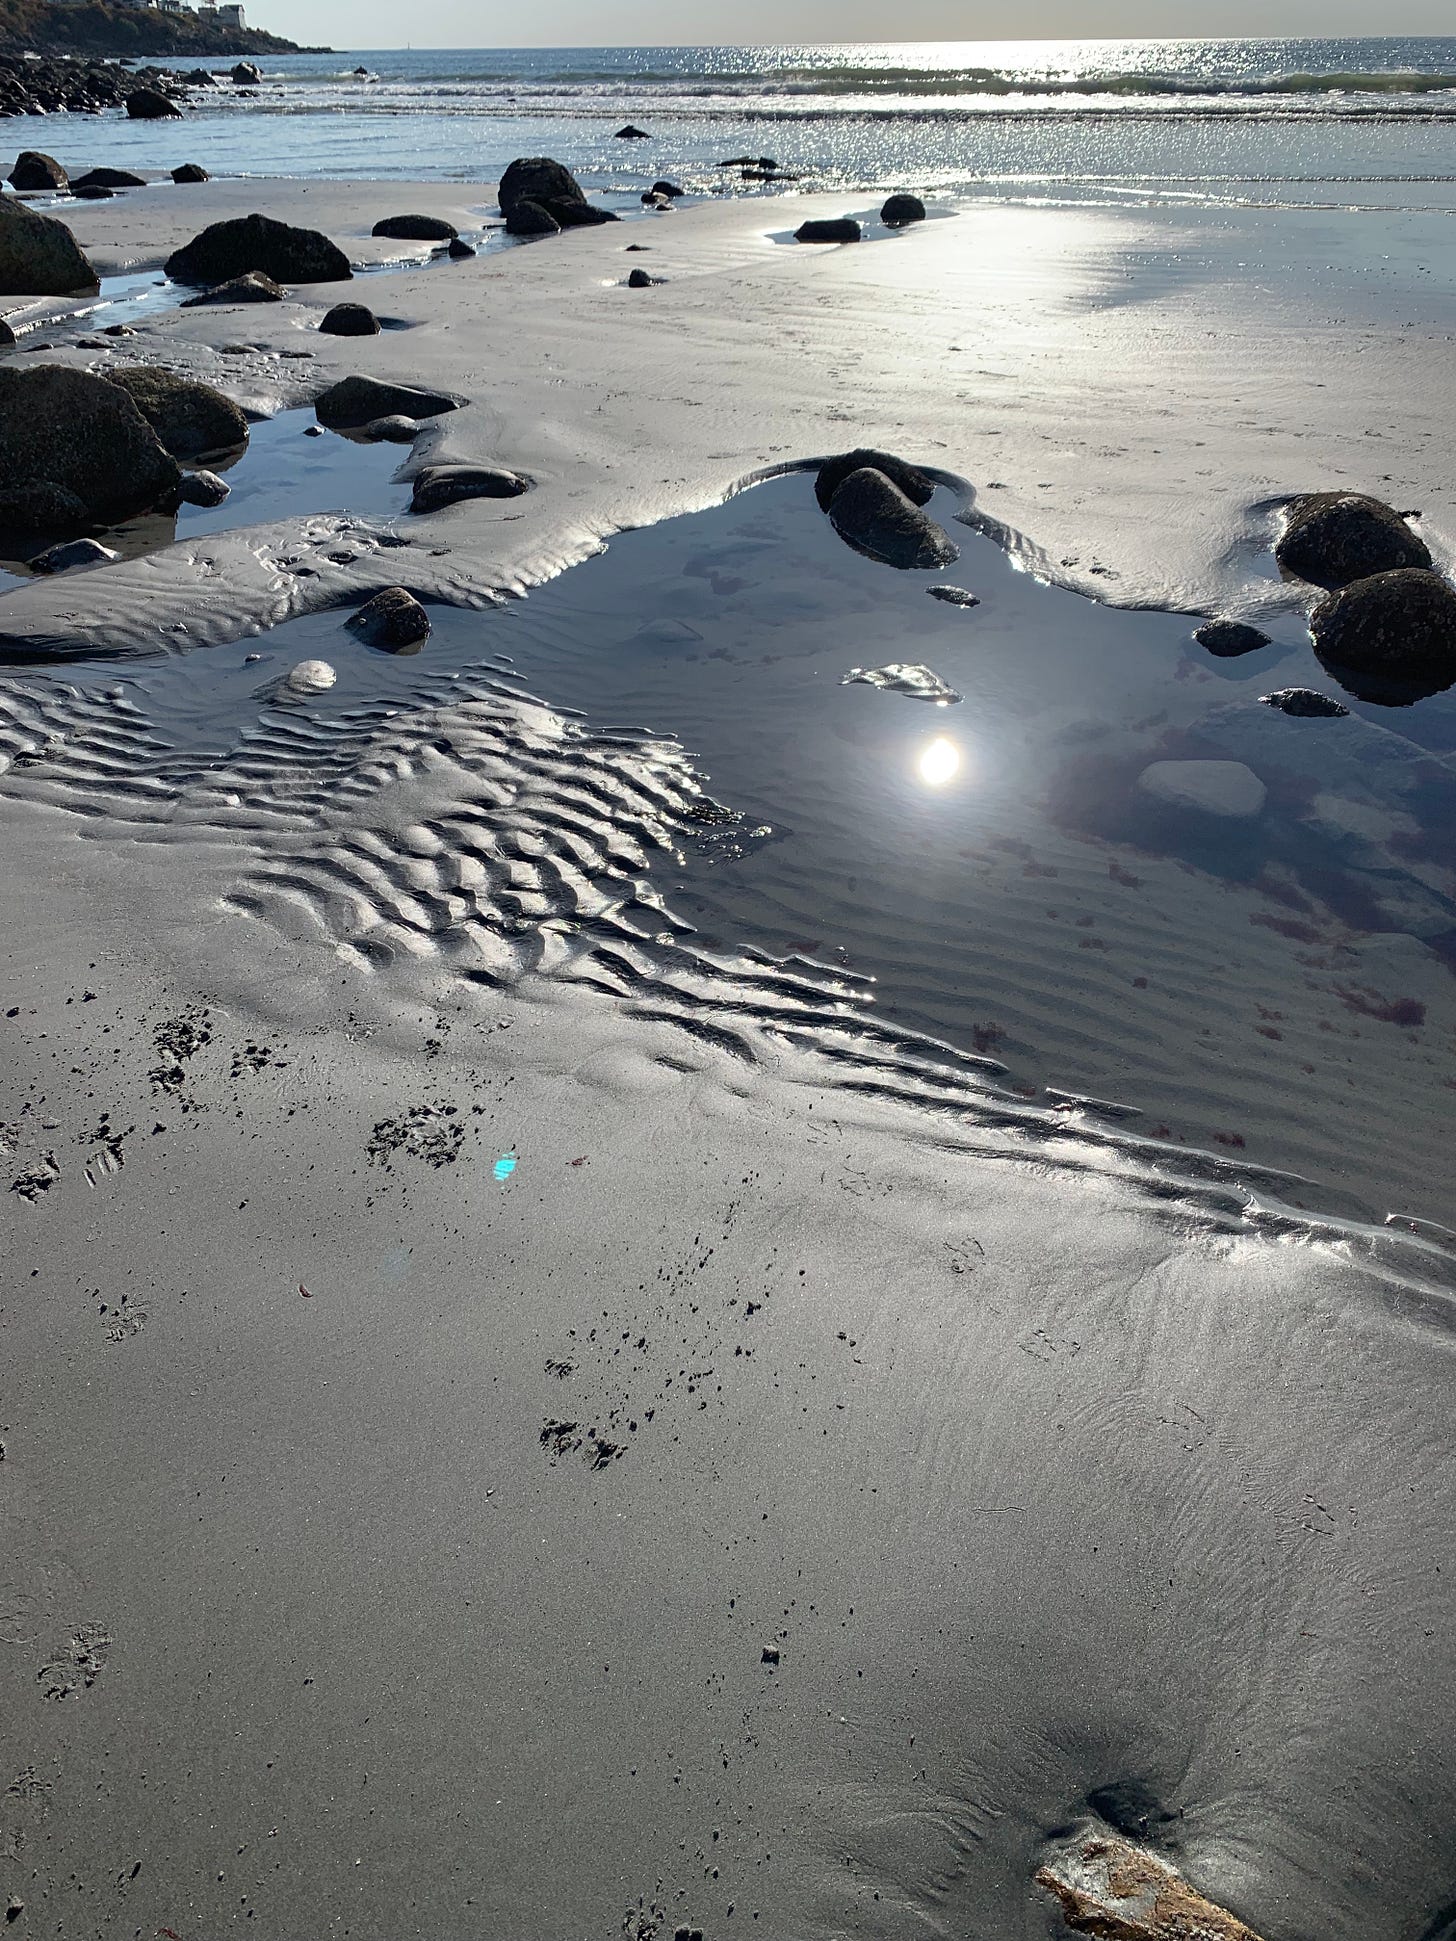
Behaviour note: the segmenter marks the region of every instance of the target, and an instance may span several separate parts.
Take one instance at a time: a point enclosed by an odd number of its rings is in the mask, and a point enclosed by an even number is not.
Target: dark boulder
[[[1298,717],[1344,717],[1349,715],[1349,709],[1331,697],[1310,689],[1294,687],[1280,690],[1260,697],[1261,702],[1288,715]]]
[[[1456,683],[1456,591],[1436,572],[1406,567],[1365,578],[1329,595],[1314,609],[1309,625],[1318,659],[1349,689],[1364,698],[1401,700],[1438,691]]]
[[[147,186],[145,179],[131,172],[102,165],[91,170],[72,183],[73,192],[95,186],[113,189],[138,188]]]
[[[19,156],[8,178],[12,186],[19,192],[65,192],[69,185],[67,171],[53,158],[39,151],[24,151]]]
[[[8,322],[0,317],[0,352],[5,352],[14,348],[17,341],[14,331]]]
[[[93,200],[114,199],[117,192],[111,187],[100,184],[91,183],[77,185],[72,192],[75,198],[85,200]]]
[[[859,242],[862,236],[861,225],[853,218],[844,217],[835,219],[810,219],[802,223],[794,233],[796,243],[831,244]]]
[[[166,96],[153,88],[139,88],[126,95],[125,105],[128,118],[147,119],[181,118],[183,112]]]
[[[20,369],[0,368],[0,526],[33,531],[71,527],[90,522],[109,524],[151,507],[179,481],[179,469],[131,397],[122,388],[88,373],[51,364]]]
[[[93,294],[99,290],[99,280],[66,225],[55,218],[32,210],[11,197],[0,196],[0,295],[64,295]]]
[[[240,61],[230,70],[230,78],[237,86],[255,86],[261,83],[263,77],[260,69],[254,64]]]
[[[319,327],[321,333],[350,337],[370,336],[380,334],[380,324],[372,311],[365,304],[345,303],[332,307],[322,318]]]
[[[1234,658],[1270,645],[1270,637],[1251,625],[1223,619],[1214,619],[1194,629],[1193,639],[1217,658]]]
[[[973,608],[980,604],[980,598],[967,589],[952,585],[942,584],[926,588],[929,595],[943,602],[965,609]]]
[[[524,238],[538,237],[560,234],[562,225],[543,206],[528,198],[523,198],[514,204],[505,221],[505,227],[508,234]]]
[[[672,199],[683,197],[687,192],[680,186],[667,179],[659,179],[652,184],[650,193],[663,196]]]
[[[449,242],[447,254],[453,260],[460,260],[473,259],[477,253],[475,247],[458,236]]]
[[[248,421],[238,406],[221,392],[204,383],[149,366],[106,371],[106,380],[125,390],[171,455],[185,459],[207,452],[222,451],[245,445],[249,437]]]
[[[207,70],[197,68],[188,72],[182,79],[189,87],[212,88],[216,86],[215,77]]]
[[[533,203],[561,228],[592,225],[619,219],[614,214],[590,204],[575,177],[562,164],[550,158],[519,158],[510,164],[501,179],[498,190],[499,204],[509,232],[515,235],[549,233],[537,228],[522,229],[513,219],[513,214],[523,202]]]
[[[656,191],[647,191],[642,194],[640,199],[643,206],[649,208],[661,211],[668,211],[672,209],[673,204],[670,198]]]
[[[815,481],[815,495],[821,509],[828,511],[839,485],[851,474],[866,467],[881,471],[916,507],[929,503],[935,489],[934,482],[924,474],[891,454],[869,448],[858,448],[847,453],[824,460],[819,467]]]
[[[628,123],[616,131],[615,139],[650,139],[648,132]]]
[[[175,184],[184,185],[205,183],[211,179],[209,172],[199,164],[189,163],[175,168],[171,173],[171,178]]]
[[[627,282],[628,288],[641,289],[653,287],[656,281],[645,269],[635,268],[630,272]]]
[[[1350,493],[1320,493],[1297,499],[1288,508],[1285,529],[1275,548],[1276,560],[1285,571],[1319,586],[1332,590],[1394,569],[1431,567],[1430,551],[1393,508],[1369,496]]]
[[[866,467],[851,473],[836,489],[828,513],[837,533],[856,550],[899,569],[934,570],[958,558],[958,550],[947,534],[881,471]]]
[[[214,223],[166,261],[166,274],[175,281],[195,285],[215,285],[252,272],[259,272],[282,284],[328,283],[350,279],[352,273],[346,256],[333,242],[317,231],[299,228],[256,214]]]
[[[927,212],[923,201],[916,196],[906,193],[899,193],[889,197],[882,206],[879,218],[884,226],[898,228],[925,220]]]
[[[83,537],[52,546],[30,560],[33,571],[48,575],[64,572],[76,568],[113,562],[120,556],[118,552],[89,537]]]
[[[324,391],[314,402],[319,422],[332,428],[354,428],[367,425],[380,418],[398,414],[417,419],[433,417],[458,409],[459,400],[446,394],[357,374],[345,378]]]
[[[416,476],[410,512],[417,515],[427,514],[463,500],[482,498],[508,498],[522,495],[528,488],[527,481],[505,470],[461,465],[427,467]]]
[[[377,238],[442,242],[449,242],[457,237],[458,231],[454,225],[440,218],[418,214],[406,214],[382,219],[375,224],[371,233]]]
[[[405,651],[419,646],[430,635],[431,625],[428,615],[415,597],[402,587],[395,586],[383,590],[372,598],[346,622],[349,629],[374,646],[393,652]]]
[[[250,272],[184,300],[182,307],[197,307],[210,304],[244,304],[284,301],[284,292],[272,278],[259,272]]]

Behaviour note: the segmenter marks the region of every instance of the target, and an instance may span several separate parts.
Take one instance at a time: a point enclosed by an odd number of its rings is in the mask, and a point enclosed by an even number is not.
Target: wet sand
[[[1423,509],[1431,543],[1456,530],[1428,413],[1444,365],[1437,331],[1373,334],[1344,364],[1341,396],[1290,408],[1321,300],[1269,297],[1233,340],[1228,292],[1155,269],[1116,307],[1142,218],[976,215],[827,255],[776,248],[755,211],[712,207],[349,286],[413,326],[363,343],[301,336],[338,289],[238,320],[239,359],[207,312],[153,313],[125,350],[204,372],[255,408],[297,404],[350,368],[436,383],[471,398],[415,450],[522,470],[529,495],[409,518],[279,519],[0,596],[0,636],[43,656],[5,679],[4,1282],[0,1298],[0,1889],[23,1902],[16,1933],[555,1935],[1052,1935],[1066,1930],[1035,1874],[1069,1829],[1138,1800],[1136,1833],[1267,1939],[1434,1934],[1451,1898],[1447,1417],[1451,1257],[1438,1236],[1352,1213],[1348,1179],[1302,1211],[1275,1179],[1280,1153],[1144,1140],[1135,1122],[1060,1110],[1019,1050],[864,1037],[852,968],[797,960],[752,892],[753,835],[784,752],[755,747],[751,688],[729,693],[716,749],[707,638],[700,719],[634,718],[629,701],[682,706],[695,681],[636,648],[610,680],[582,649],[675,610],[694,548],[626,549],[511,608],[497,604],[629,527],[710,505],[755,470],[872,440],[974,482],[965,508],[1017,528],[1015,555],[1113,600],[1297,615],[1262,563],[1274,494],[1347,479]],[[1017,716],[1010,646],[1027,613],[953,522],[984,610],[926,609],[912,644],[845,549],[802,555],[816,590],[837,562],[862,626],[773,676],[780,719],[823,692],[824,717],[973,737],[1009,749]],[[324,649],[334,604],[396,580],[456,605],[418,661],[345,660],[326,703],[279,697],[283,666]],[[234,200],[228,184],[77,210],[77,229],[142,267]],[[1374,1054],[1375,1112],[1439,1127],[1450,1012],[1408,1061]],[[795,479],[747,493],[706,538],[704,573],[783,581],[752,562]],[[802,878],[843,868],[834,778],[817,732],[802,806]],[[1183,958],[1220,924],[1219,897],[1175,859],[1148,866]],[[839,682],[852,665],[925,659],[967,698],[950,710]],[[376,216],[439,197],[308,189],[351,254]],[[1031,860],[1095,854],[1118,950],[1133,930],[1087,826],[1054,832],[1039,808]],[[1035,992],[1039,937],[1000,896],[1001,984]],[[704,577],[730,654],[770,620]],[[737,817],[743,860],[707,864],[703,791]],[[1238,707],[1229,733],[1365,729]],[[1390,481],[1353,465],[1361,413],[1385,427]],[[674,873],[716,923],[678,954]],[[1216,712],[1197,679],[1149,741]],[[1059,982],[1045,974],[1022,1030],[1036,1060]],[[1181,622],[1127,614],[1177,667]],[[945,381],[952,341],[986,365],[958,394]],[[639,260],[672,279],[648,293],[616,287]],[[1108,670],[1151,677],[1109,631]],[[304,189],[277,184],[264,206],[295,215]],[[1164,1018],[1169,1070],[1189,1023]]]

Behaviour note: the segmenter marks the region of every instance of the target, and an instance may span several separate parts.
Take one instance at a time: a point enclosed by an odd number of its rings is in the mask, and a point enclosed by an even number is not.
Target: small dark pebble
[[[762,1649],[761,1662],[766,1665],[778,1665],[780,1661],[780,1648],[776,1645],[765,1645]]]
[[[1239,656],[1269,645],[1269,636],[1253,626],[1234,621],[1215,619],[1195,629],[1193,638],[1215,656],[1222,658]]]

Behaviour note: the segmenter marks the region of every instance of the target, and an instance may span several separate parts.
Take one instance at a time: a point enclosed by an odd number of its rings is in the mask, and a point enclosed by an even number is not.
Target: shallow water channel
[[[1301,1174],[1377,1220],[1390,1211],[1453,1223],[1456,1207],[1436,1130],[1450,1102],[1444,1054],[1456,1040],[1456,879],[1448,863],[1456,800],[1456,700],[1449,694],[1397,711],[1346,699],[1347,718],[1291,718],[1259,698],[1288,685],[1334,690],[1296,617],[1259,653],[1220,662],[1193,642],[1189,617],[1111,608],[1039,581],[956,516],[960,503],[947,485],[931,504],[962,552],[940,575],[896,572],[845,547],[815,503],[809,475],[773,478],[710,510],[619,537],[601,555],[507,606],[482,613],[433,608],[434,634],[419,656],[396,660],[361,646],[334,612],[292,621],[260,640],[126,672],[125,689],[157,733],[181,750],[233,745],[278,706],[278,678],[299,660],[322,657],[339,670],[330,694],[280,705],[324,724],[371,705],[406,711],[438,677],[509,656],[523,688],[553,708],[581,711],[595,733],[628,726],[680,741],[712,799],[733,813],[706,841],[686,836],[649,865],[656,890],[708,961],[789,961],[867,1017],[1004,1065],[1000,1084],[1084,1121],[1131,1124],[1155,1140]],[[945,706],[845,677],[894,665],[926,668],[963,699]],[[643,938],[669,977],[680,933]],[[67,682],[117,681],[116,669],[66,668]],[[965,588],[973,607],[926,597],[934,584]],[[372,461],[354,446],[320,464]]]

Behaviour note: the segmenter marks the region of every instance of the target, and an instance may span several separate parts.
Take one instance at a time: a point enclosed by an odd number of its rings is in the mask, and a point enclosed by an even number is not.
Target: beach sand
[[[76,695],[51,694],[61,746],[6,774],[0,1126],[7,1176],[0,1324],[0,1891],[22,1902],[17,1934],[547,1937],[1049,1935],[1065,1931],[1035,1872],[1070,1829],[1118,1815],[1269,1941],[1435,1934],[1451,1898],[1447,1417],[1452,1259],[1439,1234],[1294,1209],[1274,1175],[1222,1148],[1170,1156],[1118,1122],[990,1096],[973,1058],[779,1028],[826,1005],[824,982],[787,964],[681,965],[620,991],[654,911],[648,857],[685,840],[696,796],[683,751],[526,698],[498,667],[391,716],[276,710],[252,744],[175,787],[145,769],[145,733],[84,660],[223,645],[394,581],[465,607],[522,591],[628,528],[713,504],[755,471],[868,442],[944,468],[1024,563],[1109,602],[1265,614],[1293,610],[1263,559],[1279,494],[1348,482],[1420,509],[1433,546],[1456,525],[1438,430],[1452,364],[1439,319],[1363,323],[1350,290],[1270,273],[1255,302],[1229,271],[1255,237],[1163,214],[979,211],[856,248],[815,253],[771,241],[776,210],[700,207],[348,286],[409,329],[334,341],[308,330],[340,288],[245,313],[151,312],[122,351],[208,375],[258,411],[299,404],[356,368],[465,395],[405,462],[484,459],[528,474],[534,490],[408,525],[320,518],[204,537],[105,570],[4,595],[4,647],[77,663]],[[76,231],[108,272],[149,267],[213,216],[254,206],[325,227],[359,260],[373,220],[410,207],[480,221],[491,190],[248,183],[147,191],[75,212]],[[312,827],[391,919],[376,957],[302,884],[298,927],[259,921],[245,891]],[[35,666],[6,680],[18,718],[38,706]],[[636,262],[669,280],[644,293],[619,287]],[[1439,1100],[1401,1076],[1433,1129]]]

